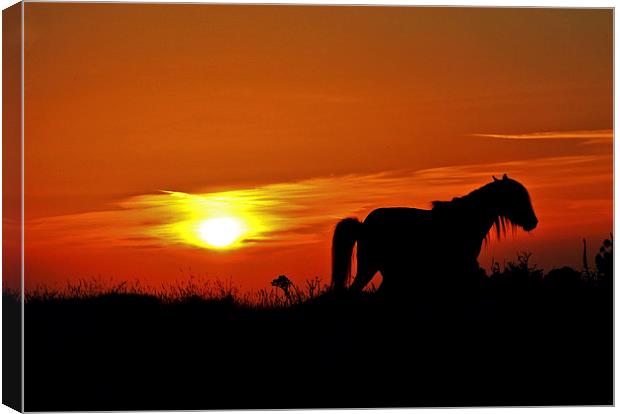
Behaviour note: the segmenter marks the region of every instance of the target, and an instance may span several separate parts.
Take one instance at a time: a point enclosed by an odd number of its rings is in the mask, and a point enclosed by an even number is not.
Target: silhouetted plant
[[[508,267],[510,271],[519,276],[523,276],[535,280],[541,280],[543,273],[542,269],[539,269],[536,264],[530,264],[530,261],[532,254],[531,252],[524,252],[520,253],[517,253],[517,263],[509,262]]]
[[[292,281],[285,275],[281,275],[274,279],[271,283],[271,285],[282,290],[284,293],[288,301],[292,299],[290,290],[293,285]]]
[[[586,240],[584,237],[583,242],[583,252],[582,256],[583,268],[583,272],[585,275],[589,275],[590,271],[588,261],[587,247]]]
[[[610,233],[610,239],[605,239],[598,253],[595,258],[595,262],[599,278],[604,279],[611,279],[613,272],[613,237]]]
[[[517,287],[517,286],[524,287],[541,282],[543,277],[543,270],[538,268],[536,264],[530,264],[532,253],[528,252],[521,252],[517,254],[517,261],[510,261],[506,263],[502,272],[499,271],[499,264],[494,265],[492,271],[492,279],[498,281],[504,286]]]
[[[321,278],[317,277],[313,279],[306,280],[306,289],[308,297],[308,299],[312,299],[321,294],[322,293],[321,282]]]

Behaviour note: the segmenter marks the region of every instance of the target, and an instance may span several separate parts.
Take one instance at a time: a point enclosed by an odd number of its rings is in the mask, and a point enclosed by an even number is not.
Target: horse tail
[[[357,218],[347,218],[342,220],[336,225],[332,241],[332,288],[341,291],[345,289],[350,276],[352,255],[354,246],[360,235],[362,223]]]

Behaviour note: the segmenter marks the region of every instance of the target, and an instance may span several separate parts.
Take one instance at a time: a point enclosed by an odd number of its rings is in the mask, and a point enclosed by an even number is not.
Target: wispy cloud
[[[280,183],[251,188],[217,192],[191,194],[173,191],[164,191],[132,197],[120,202],[111,210],[53,217],[28,222],[28,232],[36,237],[30,238],[44,243],[73,243],[103,246],[107,245],[149,247],[160,245],[181,244],[205,247],[197,237],[197,228],[204,220],[225,216],[237,217],[245,226],[243,242],[247,244],[295,244],[316,241],[318,236],[313,229],[321,223],[328,223],[348,215],[355,214],[369,205],[376,204],[395,194],[402,193],[410,183],[400,173],[383,173],[319,178],[290,183]]]
[[[474,136],[492,138],[514,140],[532,140],[555,139],[576,139],[583,140],[587,143],[598,143],[602,141],[608,141],[613,139],[613,130],[609,129],[604,129],[602,130],[586,130],[564,131],[531,132],[530,133],[512,134],[471,134]]]
[[[555,215],[562,216],[561,202],[594,199],[601,206],[611,202],[606,191],[611,178],[611,155],[586,155],[486,164],[442,167],[416,171],[398,171],[373,174],[358,174],[317,178],[296,182],[271,184],[253,188],[242,188],[229,191],[197,193],[193,194],[171,191],[140,195],[123,200],[110,210],[38,219],[27,223],[27,235],[30,244],[88,246],[93,248],[120,247],[151,248],[170,246],[205,247],[198,237],[197,227],[205,220],[223,216],[232,216],[240,219],[245,227],[240,246],[280,246],[325,242],[333,226],[339,219],[350,216],[364,217],[371,209],[383,206],[412,206],[429,209],[431,200],[444,199],[462,195],[490,181],[491,175],[506,173],[523,182],[533,193],[536,208],[538,201],[542,202],[542,212],[549,217],[552,207]]]

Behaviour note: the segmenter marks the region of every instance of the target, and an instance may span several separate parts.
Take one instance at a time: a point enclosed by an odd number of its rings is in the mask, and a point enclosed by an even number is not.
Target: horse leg
[[[372,280],[377,271],[376,269],[369,268],[361,269],[361,271],[358,267],[358,270],[353,282],[350,287],[350,290],[357,292],[362,291],[367,284]]]
[[[370,282],[378,270],[378,268],[373,264],[373,260],[367,253],[363,243],[358,242],[357,265],[357,273],[349,289],[356,292],[362,291],[366,285]]]

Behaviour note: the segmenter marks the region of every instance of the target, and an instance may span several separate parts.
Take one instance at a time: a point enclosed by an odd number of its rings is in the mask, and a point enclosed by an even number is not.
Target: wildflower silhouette
[[[289,301],[291,300],[291,298],[290,289],[293,285],[292,281],[285,275],[281,275],[274,279],[271,283],[271,285],[282,290]]]

